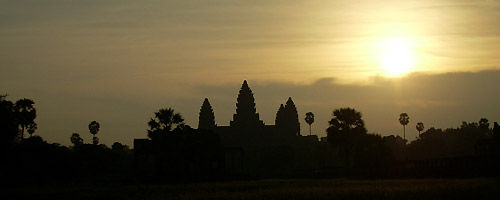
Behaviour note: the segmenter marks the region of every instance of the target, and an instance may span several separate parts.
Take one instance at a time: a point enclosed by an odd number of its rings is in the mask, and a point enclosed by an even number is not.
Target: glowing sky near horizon
[[[306,82],[325,77],[336,77],[343,81],[362,81],[373,75],[388,75],[380,66],[381,53],[380,42],[405,38],[412,41],[411,49],[406,49],[415,62],[412,71],[438,72],[461,71],[476,71],[482,69],[497,68],[500,38],[497,23],[500,19],[500,1],[494,1],[342,1],[140,1],[70,1],[51,0],[47,1],[2,1],[0,25],[2,62],[3,69],[20,73],[25,68],[27,75],[51,72],[63,76],[73,75],[77,79],[95,78],[94,70],[107,77],[120,71],[118,78],[158,79],[158,76],[180,73],[184,75],[169,77],[178,80],[199,80],[206,83],[213,77],[226,77],[215,79],[226,83],[230,75],[233,82],[248,77],[264,80],[278,80]]]
[[[336,84],[369,85],[381,77],[396,79],[416,73],[435,74],[454,72],[472,72],[500,69],[500,0],[473,1],[463,0],[411,0],[407,1],[339,0],[334,1],[262,0],[253,1],[235,0],[212,1],[102,0],[79,1],[75,0],[22,0],[14,1],[0,0],[0,93],[8,93],[13,98],[33,98],[41,108],[39,132],[56,132],[51,140],[69,132],[86,132],[85,127],[94,117],[119,110],[119,114],[103,118],[118,118],[109,122],[115,131],[122,131],[132,138],[144,133],[144,122],[152,112],[166,105],[178,106],[182,110],[188,103],[197,109],[199,102],[185,99],[201,99],[195,88],[205,85],[235,85],[236,91],[243,79],[267,83],[285,83],[294,85],[308,85],[325,78],[334,78]],[[192,125],[196,125],[196,113],[185,113]],[[66,124],[66,128],[56,128],[55,124]],[[73,106],[64,101],[77,99]],[[134,122],[139,123],[131,127],[120,127]],[[211,98],[226,102],[220,96]],[[380,121],[380,128],[389,122]],[[52,101],[65,106],[53,106]],[[232,113],[233,107],[224,109]],[[60,139],[61,143],[67,143],[66,139]],[[232,103],[236,98],[226,100]],[[73,109],[79,110],[75,115]]]

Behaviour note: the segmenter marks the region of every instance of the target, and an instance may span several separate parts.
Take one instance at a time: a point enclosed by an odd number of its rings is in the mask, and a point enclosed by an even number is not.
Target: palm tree
[[[424,130],[424,124],[422,122],[418,122],[416,126],[416,128],[419,133],[420,136],[420,132]]]
[[[404,135],[403,139],[407,140],[405,138],[405,127],[409,122],[409,117],[407,113],[401,113],[399,118],[399,122],[400,122],[402,126],[403,124],[404,131]]]
[[[101,125],[97,122],[96,121],[92,121],[88,126],[90,132],[93,136],[93,144],[96,145],[98,144],[98,139],[95,135],[98,133],[100,126]]]
[[[176,125],[176,127],[182,127],[184,124],[184,120],[181,115],[180,113],[175,113],[175,111],[171,108],[167,108],[165,109],[161,109],[157,112],[153,113],[155,114],[155,118],[151,118],[149,122],[148,121],[148,126],[150,127],[148,131],[148,136],[152,139],[154,139],[158,137],[158,136],[165,135],[172,131],[173,128],[175,128],[174,125]]]
[[[305,120],[307,124],[308,123],[310,127],[310,136],[311,134],[311,126],[313,122],[314,124],[314,114],[312,112],[309,112],[307,113],[306,114]]]
[[[36,118],[36,110],[33,105],[34,101],[30,99],[21,99],[15,102],[15,107],[17,118],[17,122],[21,128],[21,139],[25,138],[24,137],[24,131],[30,124],[34,123],[34,119]]]
[[[347,107],[347,108],[334,109],[333,114],[333,118],[329,122],[330,126],[327,129],[327,139],[328,143],[334,147],[339,149],[345,160],[345,165],[349,168],[351,161],[351,157],[355,156],[357,151],[366,147],[358,142],[363,140],[362,138],[367,135],[367,131],[361,113],[352,108]]]

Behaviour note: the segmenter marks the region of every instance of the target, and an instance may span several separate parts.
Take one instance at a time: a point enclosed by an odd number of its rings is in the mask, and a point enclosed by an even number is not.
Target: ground
[[[500,179],[487,178],[479,179],[415,179],[407,180],[403,179],[391,180],[361,180],[339,179],[321,179],[317,180],[303,179],[281,179],[246,181],[201,183],[189,184],[147,185],[70,185],[60,185],[20,187],[4,187],[0,189],[1,194],[8,199],[116,199],[177,199],[181,200],[194,199],[301,199],[433,199],[500,199]]]

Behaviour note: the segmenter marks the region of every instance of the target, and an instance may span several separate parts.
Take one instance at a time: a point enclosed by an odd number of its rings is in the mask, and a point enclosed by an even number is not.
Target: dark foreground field
[[[500,199],[500,179],[486,179],[426,179],[404,180],[349,180],[345,179],[311,180],[300,179],[290,180],[285,179],[212,183],[181,184],[163,185],[72,185],[13,188],[4,187],[0,191],[4,199],[284,199],[288,200],[293,199]]]

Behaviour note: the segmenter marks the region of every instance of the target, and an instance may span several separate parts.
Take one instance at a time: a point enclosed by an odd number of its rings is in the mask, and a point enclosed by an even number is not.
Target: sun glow
[[[412,71],[415,63],[413,57],[412,46],[411,41],[405,38],[386,38],[380,42],[379,47],[380,65],[386,75],[391,76],[400,76],[411,71]]]

